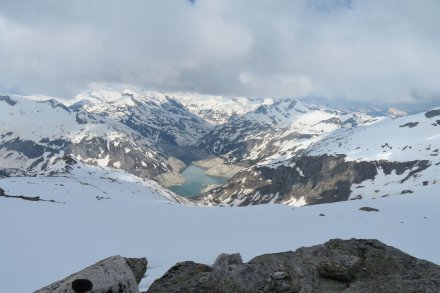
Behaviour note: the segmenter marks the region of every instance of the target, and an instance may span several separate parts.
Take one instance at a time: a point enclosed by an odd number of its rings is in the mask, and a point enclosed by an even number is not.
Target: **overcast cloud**
[[[425,102],[440,101],[440,0],[302,0],[200,0],[196,1],[182,0],[121,1],[117,0],[71,0],[67,1],[47,0],[0,0],[0,92],[34,93],[67,97],[72,96],[96,83],[122,83],[162,91],[188,91],[208,94],[254,96],[319,96],[344,98],[356,101],[383,102]]]

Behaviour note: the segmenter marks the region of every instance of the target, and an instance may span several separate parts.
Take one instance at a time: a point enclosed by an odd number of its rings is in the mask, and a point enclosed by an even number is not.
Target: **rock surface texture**
[[[62,280],[53,283],[39,290],[35,291],[35,293],[57,292],[61,293],[92,292],[96,293],[100,292],[129,293],[134,293],[139,292],[138,284],[145,274],[147,267],[147,258],[126,258],[119,256],[112,256],[82,270]]]
[[[151,293],[158,292],[440,292],[440,267],[432,263],[415,258],[399,250],[384,244],[377,240],[343,240],[335,239],[321,245],[298,249],[294,252],[289,252],[261,255],[246,263],[242,263],[240,255],[220,255],[213,266],[188,262],[177,263],[161,278],[155,281],[147,292]]]
[[[402,176],[401,182],[408,180],[411,176],[424,170],[431,165],[429,161],[421,160],[402,162],[392,162],[383,160],[375,161],[345,161],[345,155],[334,156],[326,155],[319,156],[302,156],[292,159],[291,166],[280,166],[276,168],[264,166],[257,166],[245,170],[237,174],[221,187],[211,190],[198,198],[205,204],[243,206],[271,203],[279,203],[288,204],[293,201],[299,201],[303,198],[305,204],[321,204],[348,200],[352,192],[352,185],[361,183],[367,180],[373,180],[378,174],[378,170],[382,170],[386,175],[395,174]],[[405,176],[402,174],[410,174]]]

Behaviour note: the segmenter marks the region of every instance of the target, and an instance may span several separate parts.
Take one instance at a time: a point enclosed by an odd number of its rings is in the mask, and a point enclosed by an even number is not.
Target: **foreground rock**
[[[121,292],[134,293],[139,292],[138,285],[147,270],[147,262],[146,258],[126,258],[119,256],[112,256],[80,271],[64,279],[49,285],[39,290],[34,293],[64,292],[62,293],[87,292]]]
[[[149,293],[160,292],[343,292],[440,292],[440,267],[432,263],[415,258],[399,250],[384,244],[377,240],[341,240],[335,239],[321,245],[298,249],[297,251],[262,255],[255,258],[248,262],[243,264],[239,255],[220,255],[213,266],[209,266],[192,262],[184,262],[176,264],[161,278],[155,281],[148,291]]]

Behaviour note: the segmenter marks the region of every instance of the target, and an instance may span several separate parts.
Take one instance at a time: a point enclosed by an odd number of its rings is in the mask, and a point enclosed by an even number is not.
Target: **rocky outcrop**
[[[428,110],[425,114],[425,117],[430,118],[437,117],[435,116],[440,116],[440,109],[434,109],[429,111]]]
[[[315,292],[440,292],[440,267],[432,263],[415,258],[399,250],[384,244],[377,240],[343,240],[335,239],[321,245],[298,249],[294,252],[289,252],[261,255],[246,263],[242,263],[240,255],[221,255],[213,266],[209,266],[192,262],[184,262],[176,264],[161,278],[155,281],[147,292],[149,293],[164,292]]]
[[[134,293],[139,292],[138,284],[143,277],[147,269],[147,262],[146,258],[124,258],[120,256],[114,256],[103,260],[72,275],[64,279],[49,285],[39,290],[34,293],[55,293],[98,292],[105,292]]]
[[[241,206],[270,203],[288,203],[293,200],[303,200],[304,204],[320,204],[348,200],[352,192],[351,188],[353,184],[357,184],[369,179],[374,179],[380,168],[387,176],[393,172],[402,176],[401,181],[403,182],[415,174],[425,169],[430,165],[429,161],[413,161],[401,162],[379,161],[345,161],[345,155],[334,156],[323,155],[319,156],[302,156],[292,159],[288,164],[277,167],[257,166],[243,171],[237,174],[221,187],[212,190],[198,198],[206,204],[214,204],[237,205]]]
[[[10,106],[14,106],[18,103],[17,102],[8,96],[0,96],[0,101],[4,101],[5,102]]]

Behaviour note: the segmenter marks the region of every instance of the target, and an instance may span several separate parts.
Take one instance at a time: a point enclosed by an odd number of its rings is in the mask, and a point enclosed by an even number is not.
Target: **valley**
[[[440,24],[440,0],[411,1],[309,0],[269,0],[89,1],[19,0],[0,3],[0,293],[289,293],[371,293],[440,292]]]
[[[373,196],[361,191],[364,185],[375,185],[374,195],[383,196],[411,192],[430,184],[439,185],[436,175],[439,164],[438,109],[403,117],[371,116],[365,112],[336,109],[326,105],[309,104],[297,99],[258,99],[186,96],[146,91],[137,92],[128,89],[121,92],[98,90],[78,95],[68,103],[53,98],[30,96],[0,96],[0,127],[3,133],[0,139],[0,174],[11,176],[68,174],[71,164],[81,163],[123,171],[147,180],[154,180],[180,195],[189,196],[199,205],[252,205],[266,203],[279,203],[295,206],[331,202]]]

